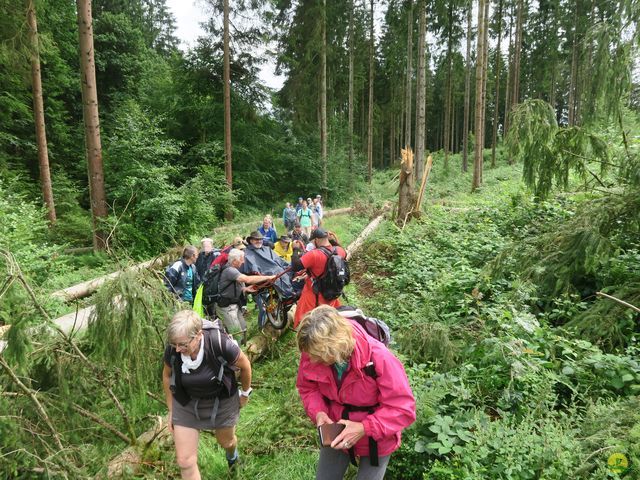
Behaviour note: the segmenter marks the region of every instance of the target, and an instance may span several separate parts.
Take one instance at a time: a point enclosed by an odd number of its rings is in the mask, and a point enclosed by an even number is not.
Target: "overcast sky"
[[[167,4],[176,18],[177,28],[176,35],[181,41],[181,48],[185,50],[195,45],[196,39],[205,33],[200,26],[200,22],[206,20],[206,14],[203,4],[201,0],[167,0]],[[284,77],[275,75],[275,64],[272,60],[263,65],[259,76],[263,83],[272,88],[278,90],[281,88],[284,81]]]

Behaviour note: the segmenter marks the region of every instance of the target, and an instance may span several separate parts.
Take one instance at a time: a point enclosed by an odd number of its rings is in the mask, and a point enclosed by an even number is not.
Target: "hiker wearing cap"
[[[312,212],[308,205],[307,201],[303,200],[302,204],[302,208],[298,212],[298,220],[304,232],[308,237],[311,233],[312,228]]]
[[[263,220],[263,224],[256,230],[263,235],[264,239],[263,238],[264,244],[272,248],[277,241],[278,237],[275,227],[273,225],[273,220],[270,215],[266,215]]]
[[[314,248],[303,255],[292,264],[293,270],[298,273],[305,269],[308,274],[300,298],[298,301],[295,314],[294,327],[295,329],[304,315],[311,310],[319,305],[328,305],[336,307],[341,305],[339,299],[327,300],[321,292],[314,292],[314,281],[324,274],[329,259],[334,252],[345,260],[346,258],[346,252],[341,246],[333,247],[329,240],[329,235],[325,230],[318,228],[312,232],[310,239]]]
[[[284,260],[288,263],[291,263],[291,259],[293,252],[293,248],[291,238],[287,235],[282,235],[279,240],[274,247],[274,252]]]
[[[198,249],[194,246],[189,245],[185,247],[182,254],[182,258],[175,262],[166,269],[164,281],[168,290],[184,302],[193,303],[196,292],[200,284],[200,279],[195,266],[198,256]]]
[[[304,199],[303,197],[298,197],[296,206],[295,207],[296,213],[303,207],[303,203]]]
[[[236,342],[219,328],[219,323],[201,319],[193,310],[182,310],[174,315],[167,329],[168,344],[164,353],[163,386],[168,409],[168,424],[174,440],[177,462],[183,479],[201,479],[197,462],[198,454],[199,432],[203,430],[215,430],[216,440],[225,451],[228,464],[230,468],[239,460],[235,430],[239,417],[240,408],[246,405],[251,395],[251,364]],[[235,373],[239,371],[240,389]]]
[[[233,249],[228,253],[228,260],[226,265],[222,270],[218,281],[220,297],[216,305],[216,309],[219,317],[222,318],[226,332],[233,336],[242,332],[242,344],[246,343],[246,333],[247,327],[241,307],[244,302],[244,294],[256,291],[251,287],[247,287],[245,284],[253,285],[258,283],[270,281],[274,279],[275,275],[266,276],[256,275],[246,275],[240,272],[240,270],[245,260],[245,254],[243,250]]]
[[[329,446],[321,447],[315,479],[323,480],[335,480],[343,478],[350,462],[358,464],[357,480],[383,480],[391,454],[399,448],[401,443],[401,432],[416,420],[415,401],[403,365],[384,344],[368,334],[358,323],[345,318],[330,306],[320,306],[305,315],[301,321],[297,335],[297,342],[301,355],[296,384],[307,415],[316,426],[339,423],[345,426]]]
[[[219,255],[220,251],[213,248],[213,240],[210,238],[203,238],[201,241],[201,249],[195,264],[196,269],[198,276],[202,279],[215,258]]]
[[[299,222],[295,222],[293,229],[290,233],[290,236],[293,242],[302,242],[305,246],[309,242],[309,238],[307,234],[303,231],[301,226]]]

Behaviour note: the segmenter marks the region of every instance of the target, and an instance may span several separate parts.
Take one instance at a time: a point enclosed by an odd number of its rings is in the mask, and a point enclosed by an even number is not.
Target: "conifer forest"
[[[321,195],[323,229],[333,232],[346,251],[351,277],[343,301],[386,323],[392,332],[391,352],[403,363],[416,403],[416,416],[390,460],[384,479],[403,480],[640,479],[640,0],[65,0],[0,0],[0,479],[178,479],[183,475],[167,420],[162,363],[170,320],[185,304],[166,288],[165,269],[182,256],[183,248],[210,237],[215,249],[250,241],[268,214],[278,235],[286,234],[284,204]],[[300,480],[315,478],[319,447],[317,429],[308,418],[295,385],[300,355],[292,322],[284,329],[258,326],[259,303],[248,296],[246,342],[241,348],[251,362],[253,393],[236,423],[238,464],[230,469],[223,449],[209,431],[200,435],[197,464],[203,479]],[[189,3],[202,30],[190,43],[181,38],[175,7]],[[344,478],[356,479],[357,469],[351,465]]]

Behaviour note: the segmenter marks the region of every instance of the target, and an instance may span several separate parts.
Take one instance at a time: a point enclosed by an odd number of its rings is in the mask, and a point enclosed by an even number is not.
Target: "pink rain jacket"
[[[373,414],[353,410],[349,415],[350,420],[364,423],[365,436],[355,445],[355,455],[360,456],[369,456],[368,437],[373,437],[378,443],[378,456],[387,456],[400,447],[401,431],[416,420],[415,401],[402,364],[382,343],[372,338],[356,323],[352,322],[356,344],[355,349],[350,359],[348,368],[343,375],[341,388],[338,389],[333,367],[319,363],[311,362],[307,353],[302,353],[297,379],[297,387],[307,414],[314,424],[318,413],[324,411],[335,423],[342,418],[343,405],[366,406],[378,405]],[[373,361],[378,378],[374,379],[364,373],[363,369],[369,361]]]

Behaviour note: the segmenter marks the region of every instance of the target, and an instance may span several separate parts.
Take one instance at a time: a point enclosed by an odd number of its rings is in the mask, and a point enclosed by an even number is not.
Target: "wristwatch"
[[[245,391],[240,388],[239,391],[239,395],[245,397],[249,398],[252,392],[254,390],[250,387],[249,389]]]

